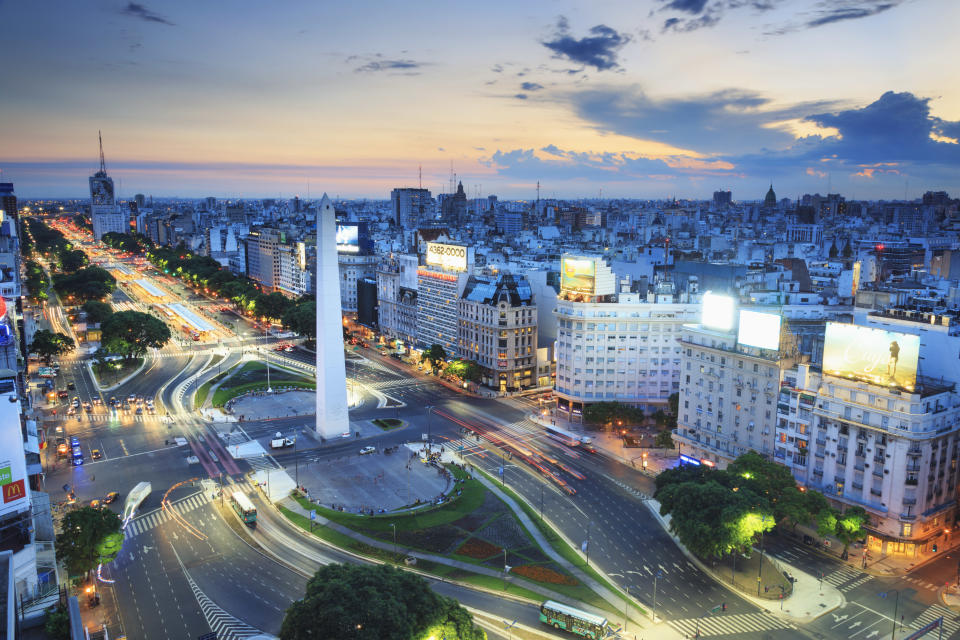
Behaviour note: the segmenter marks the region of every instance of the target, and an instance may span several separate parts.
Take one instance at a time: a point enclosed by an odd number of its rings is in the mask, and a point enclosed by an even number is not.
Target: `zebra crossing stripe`
[[[694,635],[699,627],[700,637],[727,635],[795,628],[793,625],[774,616],[762,613],[752,613],[748,614],[725,615],[668,621],[667,624],[676,630],[687,635]]]
[[[913,621],[912,626],[915,628],[920,628],[932,622],[938,618],[943,617],[943,628],[945,637],[950,637],[960,629],[960,624],[955,620],[956,616],[955,612],[941,605],[934,605],[931,606],[923,612]]]
[[[164,510],[158,510],[136,518],[129,523],[124,531],[125,538],[129,539],[156,527],[171,519],[171,515]],[[210,501],[210,497],[204,490],[170,504],[170,509],[175,510],[178,514],[183,515],[202,506]]]

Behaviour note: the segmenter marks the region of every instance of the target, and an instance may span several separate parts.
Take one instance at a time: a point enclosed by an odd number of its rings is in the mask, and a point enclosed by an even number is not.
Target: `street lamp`
[[[890,591],[895,592],[896,596],[894,614],[892,622],[891,640],[894,640],[896,631],[898,610],[899,604],[899,600],[900,594],[898,589],[894,589],[884,592],[882,592],[879,594],[881,598],[886,599]],[[902,629],[902,620],[901,622],[901,631]]]
[[[431,423],[432,411],[434,407],[432,406],[426,406],[427,411],[428,415],[428,442],[430,441],[431,435]]]
[[[761,519],[761,537],[760,556],[760,560],[758,568],[758,582],[757,595],[759,598],[760,593],[762,578],[762,567],[764,548],[764,530],[763,526],[767,518],[764,514]]]
[[[395,562],[398,562],[397,551],[397,540],[396,523],[390,523],[391,528],[392,526],[393,534],[394,558]]]

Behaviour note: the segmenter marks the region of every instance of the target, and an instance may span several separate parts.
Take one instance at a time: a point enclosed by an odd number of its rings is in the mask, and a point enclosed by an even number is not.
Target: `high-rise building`
[[[94,240],[100,240],[104,234],[112,232],[119,233],[128,233],[130,229],[129,224],[129,215],[123,211],[117,206],[113,180],[107,175],[103,150],[102,139],[100,137],[100,166],[98,171],[89,178],[89,183],[91,199],[91,218]]]
[[[15,218],[18,216],[18,212],[17,199],[14,190],[14,186],[12,182],[0,182],[0,211],[2,211],[8,216]]]
[[[405,230],[415,230],[420,224],[432,223],[434,206],[430,191],[422,188],[396,188],[391,191],[391,201],[395,224]]]
[[[378,322],[382,335],[397,340],[397,349],[410,348],[416,342],[417,330],[416,320],[417,312],[418,260],[416,255],[399,254],[390,256],[380,261],[377,267]]]
[[[713,204],[715,208],[719,210],[727,208],[732,204],[732,192],[728,190],[713,191]]]
[[[245,240],[246,274],[252,279],[257,281],[268,291],[275,289],[280,284],[280,253],[277,248],[286,243],[286,234],[280,230],[266,227],[262,227],[251,231]]]
[[[418,268],[417,303],[417,344],[423,348],[430,348],[434,343],[442,346],[448,355],[455,357],[459,352],[459,300],[473,266],[473,247],[457,244],[428,242],[424,264]]]
[[[537,360],[537,312],[529,283],[523,277],[510,274],[501,274],[497,276],[469,276],[459,303],[460,326],[459,331],[460,355],[479,364],[483,385],[503,391],[512,391],[537,386],[536,364]]]
[[[441,216],[444,221],[455,229],[459,229],[465,224],[467,217],[467,200],[462,181],[458,183],[456,192],[453,194],[447,194],[442,201]]]

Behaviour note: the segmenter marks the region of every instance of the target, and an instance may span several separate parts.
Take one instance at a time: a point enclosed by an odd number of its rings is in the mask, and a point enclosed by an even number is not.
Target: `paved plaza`
[[[229,403],[230,410],[235,417],[244,421],[251,421],[282,417],[305,415],[314,415],[316,408],[316,393],[312,390],[293,390],[270,393],[258,392],[236,398]]]
[[[343,507],[344,511],[391,511],[420,502],[434,501],[452,488],[452,481],[435,466],[423,462],[419,453],[405,446],[397,446],[388,453],[379,448],[374,454],[360,455],[358,445],[357,452],[334,459],[300,465],[300,479],[309,493],[310,498],[325,506]]]

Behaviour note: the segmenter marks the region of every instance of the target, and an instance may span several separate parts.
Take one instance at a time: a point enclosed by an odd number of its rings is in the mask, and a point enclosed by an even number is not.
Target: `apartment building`
[[[416,255],[397,254],[386,257],[378,263],[376,272],[379,325],[382,335],[398,341],[397,348],[412,346],[416,342],[417,288],[417,279],[418,259]]]
[[[509,274],[500,274],[495,276],[469,276],[459,303],[459,344],[461,357],[476,361],[480,368],[483,385],[502,391],[513,391],[537,386],[537,313],[529,283],[522,277]]]
[[[427,242],[424,264],[417,269],[417,346],[426,349],[435,344],[442,346],[449,357],[456,357],[460,354],[459,341],[459,300],[465,287],[474,263],[472,247],[458,244]]]

